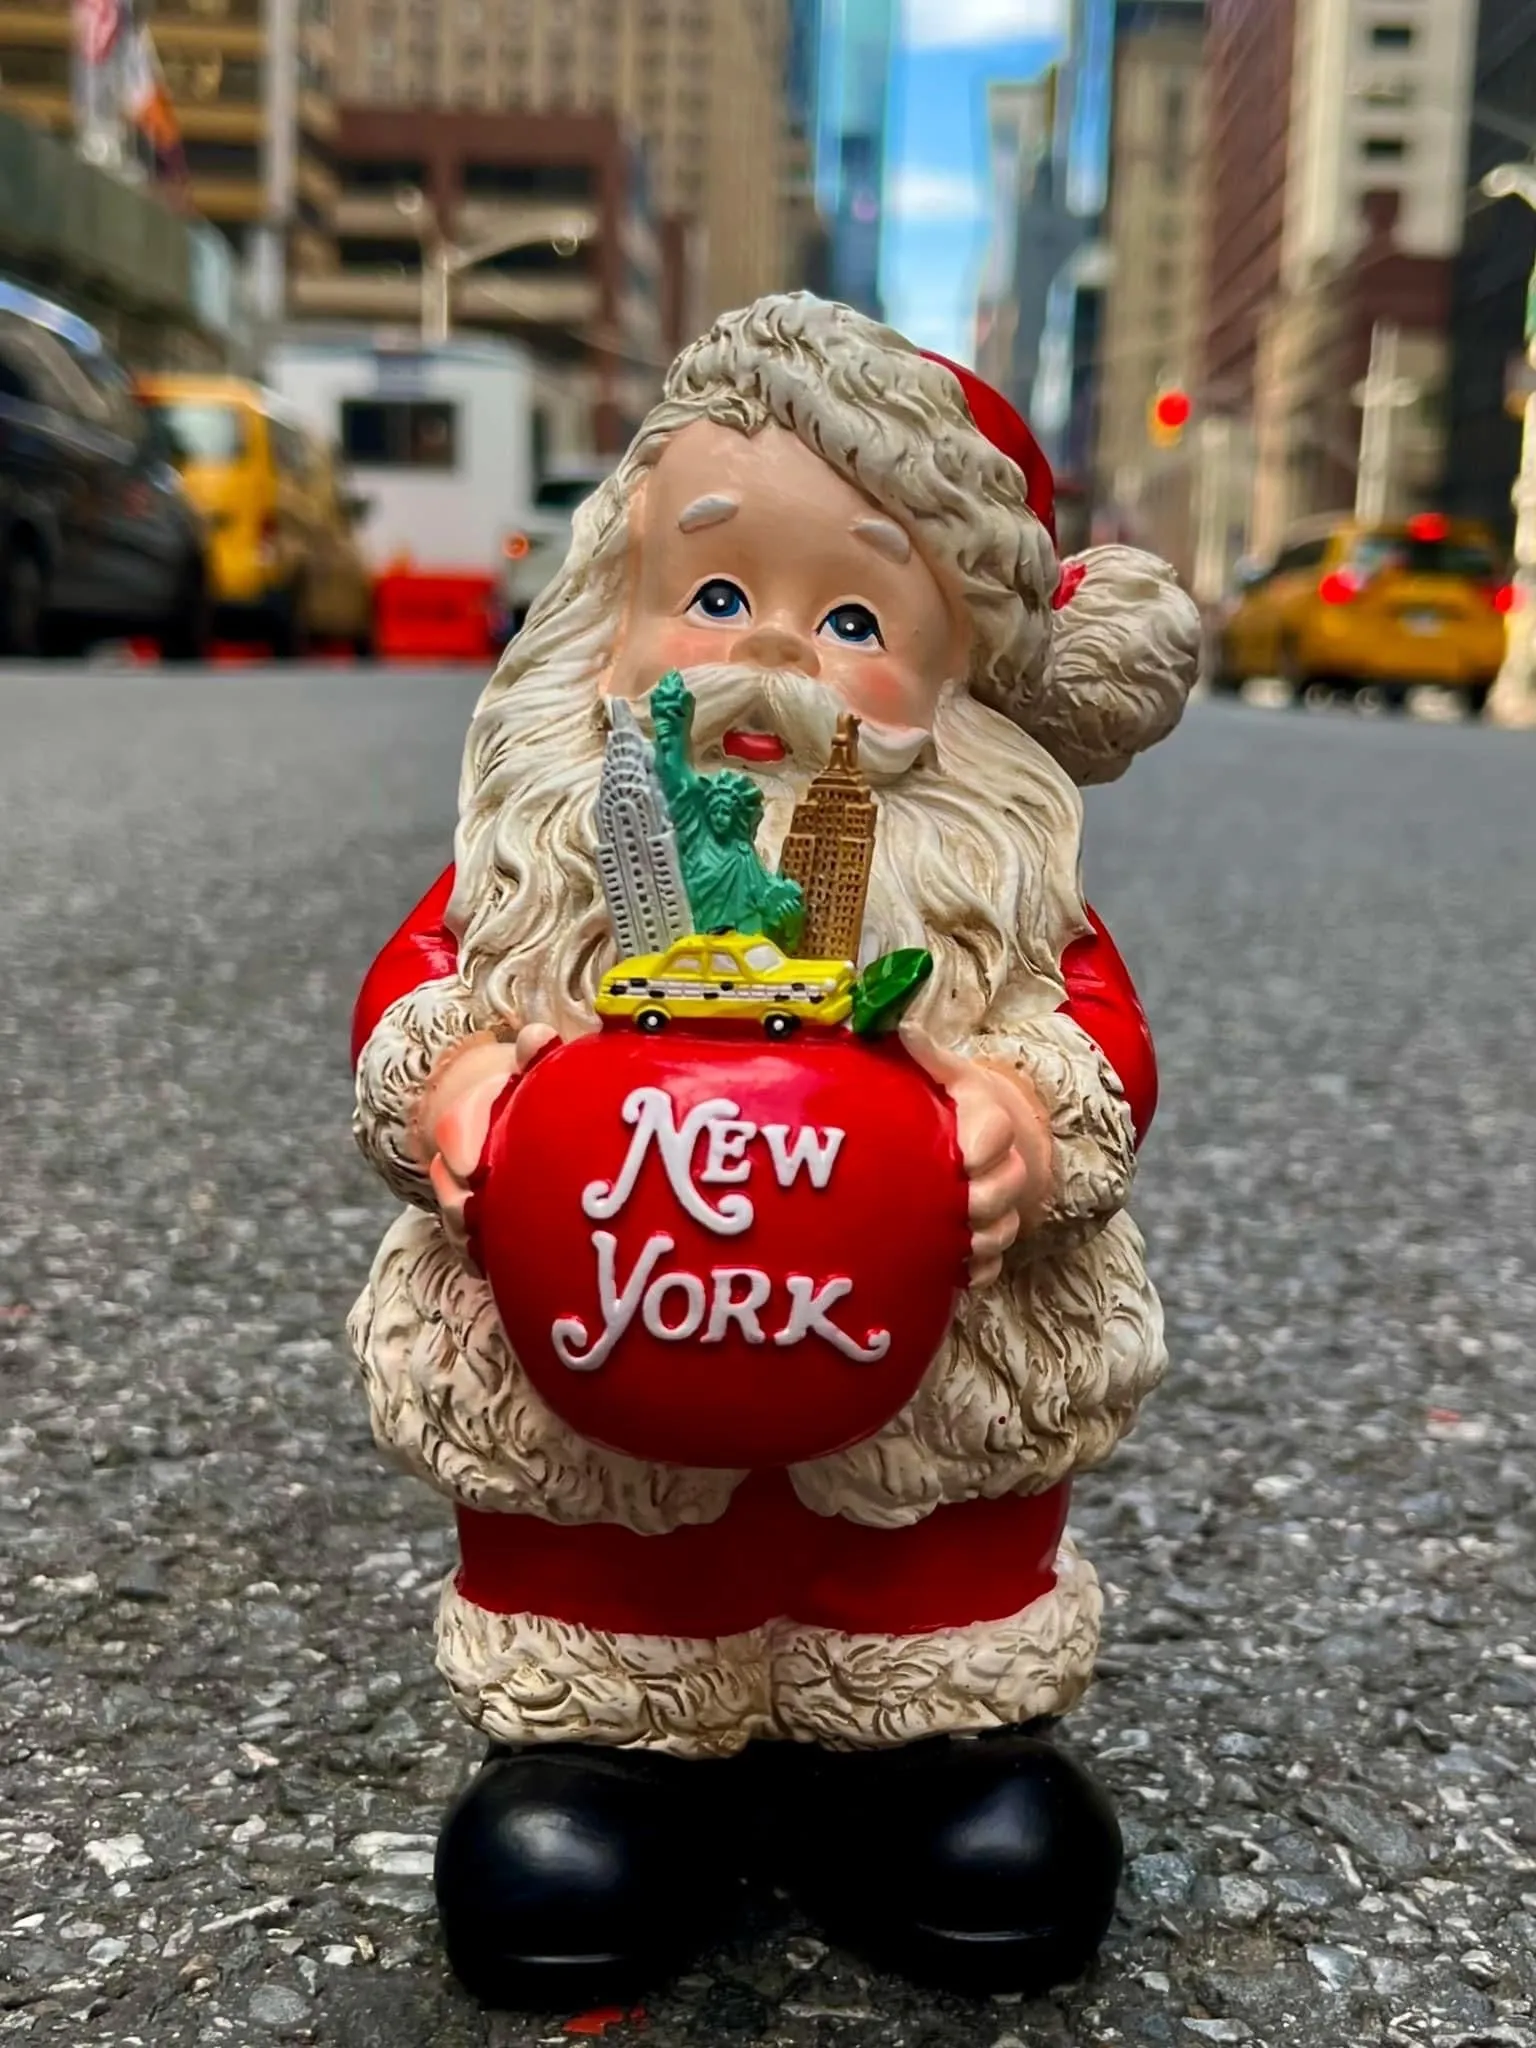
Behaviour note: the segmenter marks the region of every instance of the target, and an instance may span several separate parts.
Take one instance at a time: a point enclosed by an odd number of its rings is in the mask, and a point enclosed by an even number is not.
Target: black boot
[[[1095,1955],[1111,1920],[1123,1857],[1120,1830],[1107,1797],[1083,1770],[1038,1734],[1011,1731],[977,1738],[940,1738],[896,1750],[821,1756],[805,1780],[804,1836],[795,1891],[832,1938],[910,1978],[972,1994],[1042,1991],[1080,1975]]]
[[[436,1849],[435,1886],[448,1959],[464,1988],[492,2008],[546,2010],[626,2002],[690,1960],[730,1911],[735,1885],[731,1765],[583,1745],[538,1745],[517,1749],[493,1748],[480,1772],[448,1812]]]

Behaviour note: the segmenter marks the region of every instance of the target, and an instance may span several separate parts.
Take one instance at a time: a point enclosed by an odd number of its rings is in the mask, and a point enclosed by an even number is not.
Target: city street
[[[1135,1202],[1168,1308],[1172,1372],[1128,1446],[1076,1490],[1075,1519],[1109,1589],[1101,1682],[1069,1731],[1118,1801],[1130,1856],[1119,1916],[1093,1979],[1040,2005],[934,1999],[862,1970],[766,1901],[741,1941],[633,2015],[487,2019],[446,1977],[430,1907],[430,1847],[442,1807],[479,1752],[432,1667],[432,1603],[453,1551],[448,1506],[377,1459],[341,1329],[393,1204],[351,1147],[349,1006],[373,952],[449,856],[459,751],[478,676],[390,670],[0,670],[0,2039],[141,2048],[312,2042],[347,2048],[522,2048],[589,2037],[661,2048],[1107,2048],[1107,2043],[1324,2048],[1536,2048],[1536,1256],[1536,741],[1479,727],[1199,704],[1174,739],[1089,803],[1089,890],[1137,975],[1160,1046],[1164,1095]]]

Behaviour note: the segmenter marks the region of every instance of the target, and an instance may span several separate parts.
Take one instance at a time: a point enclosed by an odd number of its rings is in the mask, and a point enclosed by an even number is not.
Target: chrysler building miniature
[[[629,704],[618,698],[609,702],[610,723],[596,808],[598,870],[622,959],[658,951],[691,932],[692,919],[673,826],[655,769],[652,750]]]
[[[878,806],[858,766],[857,720],[845,713],[839,719],[829,764],[814,780],[794,812],[781,857],[781,873],[799,883],[806,902],[806,926],[800,950],[809,958],[857,961],[873,856]]]

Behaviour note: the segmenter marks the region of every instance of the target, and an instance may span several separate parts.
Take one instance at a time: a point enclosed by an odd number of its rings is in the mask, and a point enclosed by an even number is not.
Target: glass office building
[[[891,72],[899,19],[899,0],[820,0],[815,153],[817,201],[831,231],[830,288],[834,296],[880,318],[882,311],[879,286]]]

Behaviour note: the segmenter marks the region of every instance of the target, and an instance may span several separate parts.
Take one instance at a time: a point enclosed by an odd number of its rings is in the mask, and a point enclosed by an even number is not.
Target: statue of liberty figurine
[[[797,882],[768,871],[757,852],[756,839],[764,811],[762,793],[748,775],[731,769],[711,776],[700,773],[691,765],[690,748],[694,701],[679,673],[672,671],[657,684],[650,698],[656,772],[675,832],[688,898],[697,930],[764,934],[788,952],[793,952],[806,922],[803,894]]]

